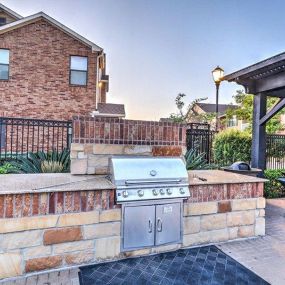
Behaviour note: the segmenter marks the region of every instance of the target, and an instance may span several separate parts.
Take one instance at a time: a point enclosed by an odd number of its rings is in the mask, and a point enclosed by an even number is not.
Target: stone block
[[[87,174],[87,158],[85,159],[71,159],[71,166],[70,168],[71,174],[78,175],[82,175]]]
[[[180,146],[153,146],[152,149],[152,155],[155,156],[181,156],[182,154],[182,147]]]
[[[261,217],[264,217],[265,215],[265,210],[264,209],[260,209],[259,211],[259,215],[257,216]]]
[[[124,146],[123,153],[129,155],[152,155],[152,146],[144,145],[126,145],[128,146]]]
[[[111,210],[105,210],[101,212],[100,211],[100,215],[99,219],[100,223],[114,221],[120,221],[121,219],[121,209],[113,209]]]
[[[237,200],[232,200],[232,211],[241,211],[245,210],[256,209],[256,199],[235,199]]]
[[[95,170],[95,174],[98,175],[105,175],[109,174],[109,167],[105,166],[107,167],[96,167]]]
[[[210,235],[210,231],[206,231],[208,232],[201,232],[194,234],[184,235],[183,238],[183,246],[187,247],[190,246],[207,243],[209,243],[211,239]]]
[[[227,214],[227,225],[230,227],[236,226],[249,225],[254,224],[255,220],[255,211],[253,210],[249,210],[251,211],[232,212]]]
[[[152,248],[152,253],[159,253],[171,251],[178,250],[181,246],[181,244],[170,244],[168,245],[163,245]]]
[[[46,215],[48,216],[30,217],[18,218],[4,219],[1,221],[0,234],[3,233],[15,232],[28,230],[39,229],[55,227],[57,222],[58,216],[59,215]]]
[[[68,214],[60,215],[57,225],[59,227],[64,227],[80,225],[93,224],[98,223],[99,221],[99,211],[89,211],[91,212],[72,213]]]
[[[52,229],[44,231],[43,240],[44,245],[49,245],[63,243],[67,242],[78,241],[82,239],[83,237],[80,227],[74,227],[70,228]]]
[[[225,228],[223,229],[211,231],[209,232],[210,236],[210,242],[220,242],[229,240],[229,233],[227,228]]]
[[[184,233],[185,234],[187,234],[196,233],[200,231],[200,217],[198,216],[195,216],[191,217],[186,217],[183,219],[184,229],[183,227]]]
[[[22,260],[21,254],[17,252],[13,252],[11,253],[4,253],[0,254],[0,279],[17,276],[22,274],[23,273],[21,268]]]
[[[87,154],[84,152],[78,152],[78,156],[77,154],[78,158],[79,159],[87,159]]]
[[[217,202],[206,202],[202,203],[184,203],[184,216],[201,215],[208,214],[212,214],[217,213]]]
[[[3,235],[2,239],[0,241],[0,249],[2,250],[17,249],[35,246],[40,245],[42,242],[42,231],[40,230],[36,230],[34,231],[27,231],[14,233],[10,233]]]
[[[119,256],[120,252],[120,237],[106,237],[108,238],[103,238],[96,240],[95,245],[95,257],[98,259],[104,259],[111,258]]]
[[[72,143],[71,146],[71,151],[77,151],[75,152],[84,151],[84,144],[76,143]]]
[[[78,157],[78,152],[76,151],[71,151],[70,154],[70,158],[73,159],[77,159]]]
[[[124,145],[108,144],[94,144],[93,147],[93,154],[97,154],[101,155],[105,154],[106,155],[122,155],[124,152]]]
[[[31,247],[27,248],[25,248],[23,252],[24,254],[24,260],[31,259],[39,257],[47,256],[51,255],[51,246],[44,246],[40,245],[40,246]]]
[[[94,239],[104,237],[112,236],[116,235],[119,236],[120,234],[120,230],[121,224],[120,222],[116,222],[114,223],[102,223],[94,225],[90,225],[84,226],[84,239]]]
[[[26,273],[31,272],[45,270],[54,268],[59,267],[62,263],[62,257],[60,256],[52,256],[48,257],[38,258],[31,259],[26,261],[25,268]]]
[[[87,170],[87,174],[90,175],[92,175],[96,173],[96,171],[95,167],[92,167],[88,166]]]
[[[94,155],[90,155],[89,153],[88,158],[88,167],[95,167],[95,169],[98,168],[104,168],[108,167],[109,163],[109,159],[110,155],[100,155],[98,154]]]
[[[86,263],[91,262],[95,260],[95,255],[93,251],[83,251],[81,252],[68,254],[65,256],[65,260],[66,264],[72,265],[77,264],[81,264],[79,265]]]
[[[202,216],[201,219],[201,230],[204,231],[227,228],[226,227],[227,225],[227,219],[226,214],[213,214],[215,215],[210,215]]]
[[[92,240],[83,240],[85,241],[80,241],[65,243],[53,245],[53,253],[56,254],[62,254],[70,252],[78,251],[89,250],[94,248],[94,241]]]
[[[265,234],[265,219],[264,217],[260,217],[256,219],[255,230],[255,235],[258,236],[264,236]]]
[[[223,213],[230,212],[232,211],[231,202],[229,201],[219,201],[218,204],[218,213]]]
[[[146,249],[142,249],[126,252],[124,252],[124,256],[127,257],[143,256],[148,255],[151,253],[151,248],[144,248]]]
[[[84,153],[87,154],[92,154],[93,152],[93,148],[94,144],[84,144]]]
[[[251,226],[240,226],[238,229],[238,237],[243,238],[247,237],[251,237],[255,235],[255,226],[253,225],[249,225]]]
[[[238,237],[238,227],[230,227],[229,229],[228,227],[229,234],[229,238],[230,240],[235,239],[239,238]]]
[[[262,197],[259,197],[257,200],[257,208],[260,209],[264,209],[266,205],[266,199]]]

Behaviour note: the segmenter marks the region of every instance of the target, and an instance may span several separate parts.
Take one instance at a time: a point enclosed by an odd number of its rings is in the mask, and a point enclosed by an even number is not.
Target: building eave
[[[45,19],[46,20],[59,29],[70,36],[91,48],[93,52],[102,52],[103,48],[99,47],[99,46],[80,35],[53,18],[43,12],[39,12],[39,13],[26,17],[6,25],[0,27],[0,34],[3,34],[12,30],[17,29],[28,24],[38,21],[41,19]]]
[[[22,16],[10,9],[4,5],[0,3],[0,9],[4,10],[7,14],[13,18],[17,19],[21,19],[24,17]]]

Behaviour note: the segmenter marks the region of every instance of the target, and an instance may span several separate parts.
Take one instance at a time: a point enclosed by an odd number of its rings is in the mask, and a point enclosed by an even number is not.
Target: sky
[[[174,101],[178,93],[183,93],[187,94],[185,101],[186,105],[196,98],[208,97],[208,102],[215,103],[215,86],[213,82],[211,71],[219,64],[227,74],[274,55],[285,51],[285,36],[284,32],[285,22],[284,12],[285,0],[0,0],[0,2],[21,15],[26,16],[43,11],[62,23],[103,48],[107,55],[107,72],[110,76],[110,90],[107,96],[107,103],[124,103],[126,108],[127,118],[132,119],[157,120],[162,117],[167,117],[171,113],[177,112]],[[233,102],[232,97],[242,87],[234,83],[222,82],[220,89],[220,103],[228,103]]]

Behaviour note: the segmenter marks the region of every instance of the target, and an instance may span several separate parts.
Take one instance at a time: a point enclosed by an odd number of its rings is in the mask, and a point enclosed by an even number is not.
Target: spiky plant
[[[65,172],[69,172],[70,166],[70,151],[67,149],[65,149],[61,152],[54,150],[47,152],[40,151],[36,153],[29,152],[28,157],[20,157],[17,161],[12,163],[16,168],[18,173],[52,173]]]
[[[186,167],[187,170],[191,170],[200,169],[206,168],[207,162],[207,161],[205,158],[205,153],[198,154],[197,150],[195,149],[191,149],[187,151],[185,155]]]

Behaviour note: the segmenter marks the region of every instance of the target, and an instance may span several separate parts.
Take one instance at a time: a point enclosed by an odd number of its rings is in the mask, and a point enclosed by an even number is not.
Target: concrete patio
[[[219,244],[218,247],[227,254],[242,264],[273,285],[285,284],[285,272],[283,267],[285,262],[285,199],[275,199],[267,201],[266,214],[266,236],[258,238],[231,242],[227,243]],[[77,275],[78,269],[73,269],[71,270],[61,271],[31,276],[25,279],[20,278],[6,282],[0,282],[0,284],[7,285],[15,284],[26,285],[54,285],[67,284],[78,285],[79,283]]]

